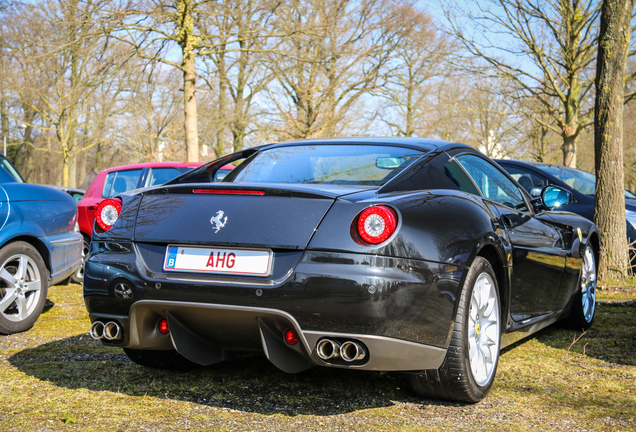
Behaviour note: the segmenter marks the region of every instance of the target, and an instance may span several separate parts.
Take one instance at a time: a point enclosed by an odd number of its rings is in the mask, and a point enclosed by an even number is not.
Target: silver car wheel
[[[12,256],[5,261],[0,268],[0,312],[5,319],[14,322],[19,322],[25,320],[37,309],[42,291],[42,278],[37,265],[31,257],[23,254],[18,254]]]
[[[581,287],[582,309],[584,319],[588,322],[591,322],[594,316],[596,301],[596,268],[595,257],[592,249],[588,246],[586,249],[584,257],[581,279]]]
[[[474,380],[480,386],[484,386],[492,379],[496,366],[499,352],[500,330],[500,316],[497,292],[491,276],[484,272],[479,275],[473,288],[468,317],[468,334],[469,360]]]

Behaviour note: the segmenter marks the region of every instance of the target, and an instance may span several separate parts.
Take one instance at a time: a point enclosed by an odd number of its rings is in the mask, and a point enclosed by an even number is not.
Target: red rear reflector
[[[120,200],[116,199],[106,199],[99,204],[97,208],[95,213],[96,221],[98,225],[102,230],[106,231],[110,229],[114,224],[117,220],[121,211],[122,206]]]
[[[255,190],[228,189],[194,189],[192,193],[197,193],[220,194],[227,194],[250,195],[265,195],[265,191]]]
[[[367,243],[373,245],[379,244],[391,237],[397,228],[397,213],[391,208],[387,206],[379,205],[367,208],[358,215],[357,220],[357,231],[360,237]]]
[[[287,330],[285,333],[284,337],[285,341],[288,345],[292,345],[292,346],[298,343],[299,341],[298,335],[292,330]]]
[[[157,325],[157,329],[161,334],[165,334],[164,335],[169,333],[169,328],[168,323],[166,319],[162,319],[158,321]]]

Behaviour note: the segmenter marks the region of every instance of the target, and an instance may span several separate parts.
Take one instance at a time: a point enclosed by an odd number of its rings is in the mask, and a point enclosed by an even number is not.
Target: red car
[[[162,184],[193,168],[198,167],[202,163],[170,162],[156,162],[154,163],[143,163],[109,168],[101,171],[89,186],[83,198],[77,202],[78,212],[78,219],[80,230],[84,237],[84,248],[83,257],[87,253],[95,218],[95,211],[99,203],[105,199],[127,191],[139,188]],[[83,277],[83,266],[71,279],[77,283],[82,283]]]

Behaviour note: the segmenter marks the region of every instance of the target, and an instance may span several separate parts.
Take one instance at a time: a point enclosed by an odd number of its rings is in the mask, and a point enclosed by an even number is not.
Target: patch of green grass
[[[173,372],[143,368],[129,361],[120,349],[105,347],[88,337],[89,322],[78,285],[51,287],[48,298],[55,304],[41,316],[33,329],[20,335],[0,336],[0,430],[15,431],[48,430],[251,430],[407,430],[575,430],[636,430],[636,306],[599,305],[594,326],[585,333],[551,327],[505,351],[501,357],[497,378],[489,396],[479,404],[471,405],[420,399],[411,392],[403,375],[317,368],[295,375],[286,374],[273,367],[263,356],[242,357],[233,361],[187,372]]]

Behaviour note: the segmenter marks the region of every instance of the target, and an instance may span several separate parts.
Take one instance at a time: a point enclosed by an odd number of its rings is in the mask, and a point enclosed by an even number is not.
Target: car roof
[[[586,171],[576,168],[542,162],[534,161],[517,160],[511,159],[496,159],[495,161],[499,164],[503,164],[510,163],[514,165],[523,165],[540,168],[543,167],[554,167],[568,170],[577,171],[589,174],[593,174]],[[554,176],[553,174],[545,172],[544,170],[541,170],[542,173]]]
[[[394,145],[415,148],[425,151],[429,151],[445,147],[455,147],[460,146],[472,149],[473,148],[464,144],[450,142],[442,140],[412,137],[343,137],[341,138],[326,138],[312,139],[275,143],[261,146],[262,149],[300,145],[323,144],[344,144],[383,145]]]

